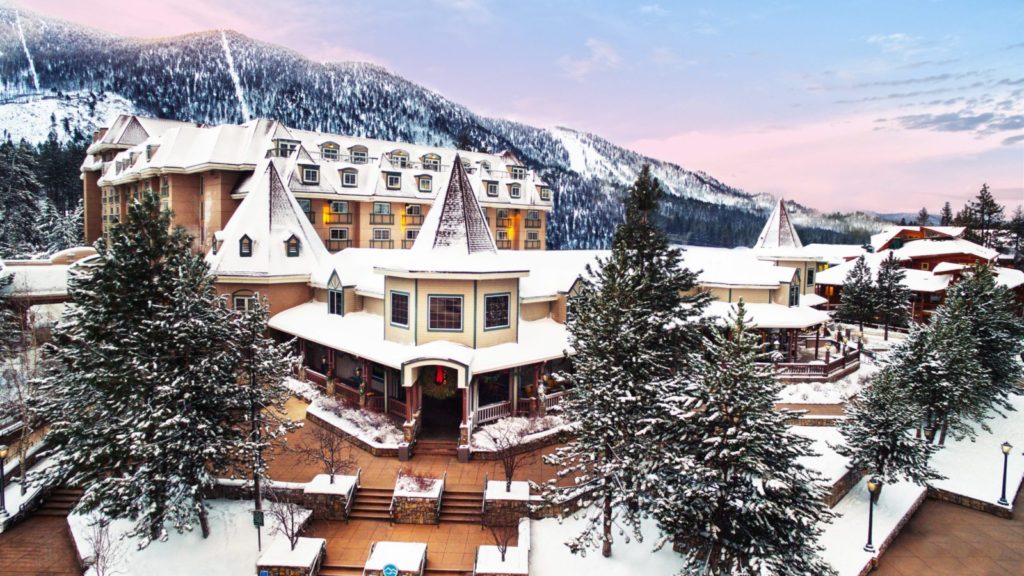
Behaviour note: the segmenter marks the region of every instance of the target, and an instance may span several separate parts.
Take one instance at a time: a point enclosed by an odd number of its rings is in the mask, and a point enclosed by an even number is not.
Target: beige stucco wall
[[[415,344],[416,316],[414,307],[416,300],[416,280],[386,276],[383,306],[384,306],[383,319],[385,330],[385,339],[394,342]],[[409,295],[409,326],[403,327],[391,323],[392,292],[401,292]]]
[[[518,279],[509,279],[478,281],[476,290],[477,296],[476,324],[477,336],[476,346],[481,348],[504,343],[517,342],[518,336],[519,304]],[[502,294],[507,292],[510,296],[509,326],[504,328],[485,330],[485,297],[489,294]]]
[[[520,308],[521,320],[530,321],[538,320],[548,317],[551,312],[551,308],[552,302],[536,302],[532,303],[522,304]]]
[[[384,303],[382,299],[373,297],[364,296],[362,299],[362,310],[368,313],[384,316]]]
[[[764,289],[742,288],[733,288],[709,287],[706,289],[711,295],[715,299],[722,302],[730,302],[735,303],[742,299],[747,303],[768,303],[775,302],[775,295],[772,290]]]
[[[807,284],[807,269],[816,269],[816,263],[812,262],[796,261],[778,261],[777,265],[792,268],[799,270],[801,289],[802,294],[814,293],[814,284]]]
[[[311,287],[305,282],[274,284],[249,284],[216,282],[215,287],[218,294],[230,296],[238,291],[247,290],[265,296],[269,303],[271,316],[279,312],[309,301],[313,296]]]

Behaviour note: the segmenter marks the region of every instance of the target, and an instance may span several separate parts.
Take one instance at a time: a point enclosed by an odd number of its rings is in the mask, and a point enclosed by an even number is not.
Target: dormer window
[[[392,166],[400,168],[406,168],[409,163],[409,153],[403,150],[393,150],[389,156]]]
[[[540,199],[544,201],[550,201],[551,197],[551,192],[550,188],[546,187],[539,187],[539,193]]]
[[[386,173],[386,185],[387,189],[392,190],[397,190],[401,188],[401,173]]]
[[[308,184],[312,185],[319,184],[320,177],[319,176],[319,166],[302,166],[302,180],[303,184]]]
[[[486,181],[486,193],[488,197],[497,197],[499,189],[498,182],[494,181]]]
[[[212,254],[216,255],[218,252],[220,248],[221,241],[216,238],[213,238],[211,242],[211,248]]]
[[[358,184],[358,171],[353,168],[343,170],[341,174],[342,178],[341,177],[343,187],[356,187]]]
[[[349,149],[351,163],[356,164],[366,164],[368,160],[368,149],[364,146],[354,146]]]
[[[251,238],[247,235],[243,235],[239,241],[239,257],[251,257],[252,255],[253,246]]]
[[[521,197],[521,186],[518,184],[509,184],[508,187],[509,192],[509,196],[514,199],[517,199]]]
[[[331,143],[327,143],[321,146],[321,156],[324,160],[337,161],[339,158],[339,147],[335,144]]]
[[[509,169],[511,178],[520,180],[525,179],[526,175],[526,168],[522,166],[511,166]]]
[[[417,178],[417,183],[418,191],[422,193],[428,193],[432,191],[432,177],[424,175]]]
[[[300,241],[295,235],[291,235],[286,242],[286,252],[288,257],[298,257],[300,250]]]
[[[281,157],[287,157],[297,150],[300,142],[293,140],[277,140],[277,155]]]
[[[432,154],[427,154],[422,157],[423,168],[426,170],[436,171],[440,171],[440,157],[436,154],[430,153]]]

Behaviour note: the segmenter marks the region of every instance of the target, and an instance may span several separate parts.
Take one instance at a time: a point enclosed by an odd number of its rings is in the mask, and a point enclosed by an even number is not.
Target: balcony
[[[389,213],[389,214],[372,213],[370,216],[370,225],[393,225],[394,221],[394,215]]]
[[[404,224],[408,226],[417,226],[422,225],[424,217],[422,214],[417,215],[411,214],[406,214],[404,217]]]
[[[407,249],[411,248],[414,244],[415,243],[415,239],[403,239],[402,242],[402,247],[403,249]]]
[[[524,244],[524,249],[529,250],[538,250],[542,248],[542,244],[540,240],[526,240]]]
[[[329,251],[334,252],[342,250],[346,248],[352,247],[352,240],[348,239],[344,240],[333,240],[329,239],[327,242],[327,247]]]
[[[497,249],[503,249],[508,250],[512,249],[512,240],[496,240],[496,245]]]
[[[327,216],[327,224],[351,224],[353,219],[351,213],[329,213]]]
[[[542,219],[525,219],[525,227],[529,229],[531,228],[538,229],[542,227]]]
[[[370,248],[377,248],[392,249],[394,246],[394,240],[370,240]]]
[[[510,228],[512,225],[512,218],[497,218],[497,228]]]

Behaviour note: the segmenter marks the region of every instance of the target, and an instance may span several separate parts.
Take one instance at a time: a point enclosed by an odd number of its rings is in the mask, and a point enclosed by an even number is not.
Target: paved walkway
[[[65,518],[52,516],[33,516],[0,535],[0,576],[80,576],[77,558]]]
[[[882,557],[874,576],[973,576],[977,575],[998,576],[1018,576],[1024,573],[1024,511],[1018,509],[1014,519],[1008,520],[953,504],[934,500],[927,500],[900,533],[890,548]],[[1017,499],[1018,507],[1024,500],[1024,489]]]

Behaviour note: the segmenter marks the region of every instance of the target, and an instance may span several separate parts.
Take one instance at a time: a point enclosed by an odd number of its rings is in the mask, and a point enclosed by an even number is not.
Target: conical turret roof
[[[765,225],[754,247],[756,249],[797,248],[801,248],[803,245],[792,222],[784,203],[784,199],[780,199]]]
[[[463,252],[467,254],[496,253],[496,246],[490,232],[486,218],[473,189],[460,157],[456,154],[448,187],[439,193],[425,219],[412,249],[417,252],[441,250]]]

